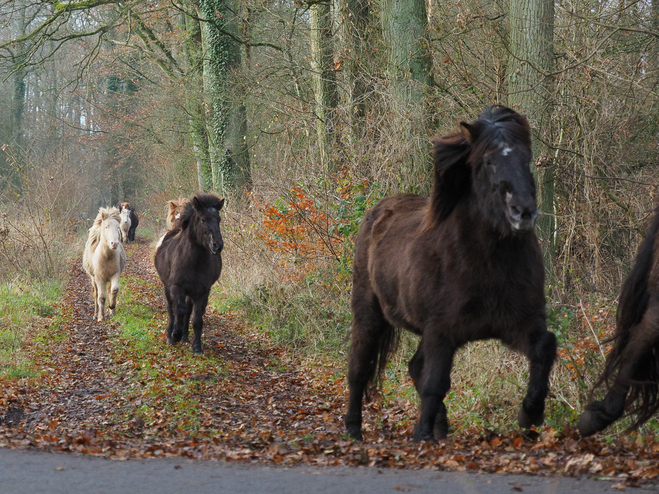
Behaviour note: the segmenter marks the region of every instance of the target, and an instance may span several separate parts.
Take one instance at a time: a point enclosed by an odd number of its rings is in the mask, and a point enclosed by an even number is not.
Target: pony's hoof
[[[436,422],[434,428],[434,434],[435,438],[440,439],[446,439],[448,435],[449,429],[449,424],[447,423],[440,423]]]
[[[422,430],[417,426],[414,431],[413,438],[413,442],[422,442],[422,441],[434,443],[438,442],[433,433],[427,430]]]
[[[360,428],[355,426],[349,426],[348,425],[347,430],[348,437],[354,441],[358,441],[359,442],[363,441],[363,437],[362,432]]]
[[[202,347],[200,343],[196,344],[196,343],[192,345],[193,353],[198,354],[203,354],[203,352]]]
[[[182,335],[182,333],[180,332],[174,331],[171,337],[171,338],[174,343],[175,344],[181,341]]]
[[[601,402],[594,402],[588,406],[581,415],[578,422],[577,427],[581,436],[586,437],[594,434],[603,430],[615,421],[615,417],[609,416],[603,408]]]
[[[172,338],[168,336],[167,338],[167,342],[168,344],[173,346],[177,344],[177,342],[172,339]]]
[[[603,429],[598,427],[597,423],[596,414],[589,410],[585,410],[580,417],[577,426],[578,431],[582,437],[587,437],[592,435],[598,432]]]
[[[181,340],[180,341],[184,343],[189,341],[189,336],[186,334],[184,334],[181,338]]]
[[[534,426],[539,427],[544,423],[544,411],[540,411],[539,413],[531,414],[526,411],[523,405],[518,414],[518,422],[520,427],[524,429],[529,429]]]

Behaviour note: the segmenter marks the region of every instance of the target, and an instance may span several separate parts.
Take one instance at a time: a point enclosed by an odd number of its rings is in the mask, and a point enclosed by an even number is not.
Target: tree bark
[[[331,172],[335,170],[335,163],[331,156],[331,150],[333,146],[335,125],[333,117],[336,106],[336,93],[334,75],[332,68],[333,61],[332,40],[332,19],[330,3],[314,3],[310,8],[310,37],[312,78],[315,101],[315,116],[319,153],[322,165],[327,170]]]
[[[532,170],[536,176],[538,185],[540,216],[538,220],[538,231],[544,252],[546,268],[550,276],[553,276],[553,257],[555,246],[555,196],[553,163],[551,154],[543,142],[548,142],[553,107],[552,80],[554,49],[554,0],[510,0],[510,49],[508,105],[526,115],[533,131],[533,148],[535,159],[532,165]]]

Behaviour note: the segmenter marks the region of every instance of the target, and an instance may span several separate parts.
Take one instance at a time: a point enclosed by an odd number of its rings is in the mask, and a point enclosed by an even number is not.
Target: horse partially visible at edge
[[[349,437],[362,440],[362,402],[368,383],[380,377],[397,343],[401,327],[421,336],[418,348],[409,363],[409,372],[421,400],[420,416],[413,435],[415,442],[447,437],[449,426],[444,399],[450,388],[450,374],[455,352],[468,342],[494,338],[528,357],[530,368],[528,389],[518,414],[519,426],[526,428],[542,425],[551,369],[556,356],[556,338],[546,327],[543,256],[533,227],[538,214],[535,185],[529,164],[532,158],[530,128],[525,117],[502,105],[488,108],[474,121],[460,124],[459,131],[437,139],[434,144],[434,184],[430,199],[407,193],[386,198],[365,214],[355,241],[352,298],[353,323],[348,363],[349,399],[345,422]]]
[[[647,422],[659,409],[659,209],[656,209],[647,234],[639,247],[634,265],[623,285],[618,304],[615,333],[612,338],[613,346],[606,359],[604,370],[591,391],[591,399],[596,390],[605,388],[606,395],[601,401],[591,401],[581,416],[577,426],[581,436],[588,436],[603,430],[624,415],[633,415],[634,419],[628,429],[633,429]]]
[[[120,238],[120,214],[117,208],[100,208],[93,224],[89,232],[83,256],[83,266],[90,280],[94,302],[94,318],[101,323],[106,317],[106,300],[107,302],[107,317],[114,315],[119,287],[120,276],[126,264],[126,256]],[[107,283],[110,283],[109,299],[107,292]]]
[[[224,244],[220,230],[220,213],[225,201],[211,194],[199,193],[186,205],[180,219],[180,225],[167,232],[157,246],[154,257],[156,270],[164,286],[169,320],[167,330],[167,341],[171,344],[188,341],[190,317],[194,318],[192,324],[194,333],[192,348],[195,353],[202,353],[201,337],[203,324],[203,316],[205,312],[211,287],[219,278],[222,267],[221,252]]]

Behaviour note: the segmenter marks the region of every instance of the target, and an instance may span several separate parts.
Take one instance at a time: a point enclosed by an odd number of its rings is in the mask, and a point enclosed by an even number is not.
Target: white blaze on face
[[[503,148],[501,152],[502,156],[506,156],[514,149],[507,146]]]

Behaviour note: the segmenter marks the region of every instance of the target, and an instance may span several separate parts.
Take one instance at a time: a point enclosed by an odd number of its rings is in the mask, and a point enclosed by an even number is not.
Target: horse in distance
[[[362,440],[362,403],[368,384],[380,377],[403,328],[420,336],[418,347],[409,364],[409,372],[421,400],[420,416],[414,430],[414,441],[434,440],[448,436],[449,424],[444,399],[450,388],[450,375],[455,351],[469,342],[494,338],[528,357],[530,368],[528,388],[518,414],[519,425],[525,429],[542,424],[551,368],[556,356],[556,338],[546,327],[543,256],[533,227],[538,214],[535,185],[529,164],[532,158],[530,128],[525,117],[502,105],[486,108],[476,120],[461,123],[458,131],[434,140],[434,184],[430,198],[409,194],[402,194],[383,199],[363,217],[355,242],[351,304],[353,320],[348,366],[349,399],[345,422],[349,437]]]

